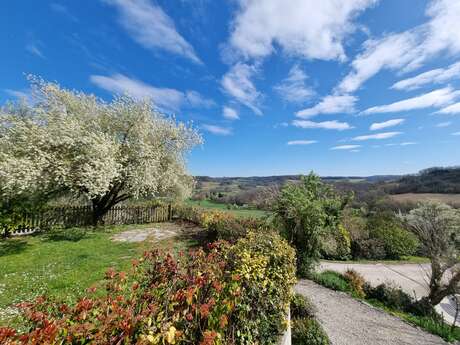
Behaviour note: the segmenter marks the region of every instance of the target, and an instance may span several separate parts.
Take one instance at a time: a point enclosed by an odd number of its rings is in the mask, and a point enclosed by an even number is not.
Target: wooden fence
[[[28,233],[32,230],[39,229],[44,229],[52,227],[61,227],[65,228],[72,227],[78,227],[91,225],[92,219],[92,206],[77,206],[75,207],[61,207],[49,208],[37,214],[30,215],[26,214],[22,215],[20,219],[17,219],[15,223],[18,224],[18,229],[15,233],[19,234],[24,233]],[[116,206],[110,209],[104,216],[102,220],[105,225],[138,224],[171,221],[173,214],[171,205],[163,206]]]

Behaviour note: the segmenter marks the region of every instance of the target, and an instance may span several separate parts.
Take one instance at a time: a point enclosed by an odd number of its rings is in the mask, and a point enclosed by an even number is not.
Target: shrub
[[[350,284],[340,273],[333,271],[327,270],[320,273],[316,273],[311,276],[314,281],[321,285],[331,289],[339,291],[348,292],[352,291]]]
[[[409,256],[414,254],[419,246],[419,243],[415,235],[406,230],[401,226],[400,222],[395,219],[394,216],[386,215],[375,215],[369,222],[368,226],[369,228],[369,237],[375,239],[380,240],[384,245],[387,259],[398,259],[404,255]]]
[[[351,243],[350,234],[346,228],[340,224],[337,226],[337,230],[324,236],[322,250],[322,256],[327,259],[341,260],[345,260],[350,259],[351,253]]]
[[[306,344],[311,345],[329,345],[330,343],[328,338],[324,331],[318,322],[314,319],[294,319],[292,323],[292,345],[304,345]]]
[[[225,240],[233,242],[246,235],[248,231],[262,231],[266,232],[271,230],[270,227],[266,221],[262,219],[250,218],[239,218],[225,211],[212,210],[208,210],[198,207],[186,206],[179,204],[174,206],[174,213],[175,217],[184,220],[190,221],[204,228],[207,232],[208,238],[211,241],[218,240]]]
[[[349,283],[356,297],[363,298],[366,296],[364,290],[365,280],[363,276],[356,271],[352,269],[348,269],[343,275],[343,276]]]
[[[360,239],[352,242],[351,249],[353,258],[358,259],[362,258],[363,259],[370,259],[374,260],[385,259],[386,257],[385,244],[382,240],[378,239]]]
[[[311,303],[309,299],[300,294],[297,293],[292,296],[290,306],[291,319],[308,318],[313,318],[315,313],[314,307]]]
[[[290,299],[290,292],[295,279],[295,252],[278,235],[272,234],[259,235],[249,234],[248,238],[242,239],[233,246],[224,241],[211,244],[207,252],[201,249],[180,255],[178,259],[157,250],[146,253],[141,260],[133,262],[133,271],[129,274],[108,270],[107,275],[107,293],[101,297],[87,294],[74,306],[53,302],[43,297],[32,303],[22,304],[29,331],[21,334],[11,328],[0,328],[0,344],[55,344],[59,343],[92,344],[168,344],[183,343],[208,345],[215,344],[243,344],[254,343],[275,344],[283,328],[286,309]]]
[[[288,184],[282,189],[273,206],[274,218],[275,223],[285,237],[297,249],[297,261],[298,275],[303,276],[308,275],[314,268],[321,256],[322,240],[328,231],[336,231],[340,221],[340,216],[342,211],[348,202],[348,198],[344,198],[334,191],[332,187],[322,182],[319,176],[311,172],[307,177],[301,177],[300,183],[295,183]]]
[[[377,300],[381,302],[386,306],[390,308],[395,309],[406,312],[409,312],[414,302],[413,298],[401,289],[387,284],[380,284],[374,288],[367,284],[364,289],[367,296],[367,298]]]
[[[287,309],[291,298],[291,289],[295,282],[295,251],[275,233],[262,233],[250,232],[247,237],[239,240],[232,248],[228,260],[235,265],[234,273],[241,277],[241,284],[243,291],[235,311],[236,318],[232,319],[236,331],[241,332],[240,343],[251,343],[258,339],[262,339],[264,344],[269,344],[272,339],[282,332]]]

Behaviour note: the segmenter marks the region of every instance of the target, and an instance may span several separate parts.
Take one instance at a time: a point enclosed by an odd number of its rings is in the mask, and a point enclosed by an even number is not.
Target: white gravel
[[[330,338],[332,345],[443,345],[448,344],[439,337],[430,334],[409,324],[402,320],[352,298],[346,294],[328,289],[308,280],[300,280],[295,289],[297,292],[310,298],[317,310],[317,318]]]

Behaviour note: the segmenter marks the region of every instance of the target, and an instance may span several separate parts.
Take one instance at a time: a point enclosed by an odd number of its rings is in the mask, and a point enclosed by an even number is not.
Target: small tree
[[[459,212],[448,205],[434,202],[427,202],[412,210],[406,215],[402,217],[408,227],[418,238],[431,262],[431,274],[429,284],[429,295],[421,302],[426,302],[432,307],[440,303],[446,297],[454,294],[459,290],[460,276],[460,217]]]
[[[275,222],[281,229],[285,237],[297,250],[297,259],[298,273],[301,275],[306,275],[312,270],[319,260],[322,246],[321,242],[324,234],[328,231],[338,231],[338,227],[340,222],[341,213],[349,200],[348,197],[341,197],[335,193],[332,187],[322,182],[319,176],[311,172],[308,176],[302,177],[300,183],[296,184],[292,183],[285,186],[281,191],[276,201],[273,209],[275,217]]]
[[[58,192],[65,192],[84,197],[93,204],[93,222],[97,224],[111,207],[125,200],[142,196],[155,196],[174,193],[186,195],[190,192],[193,180],[186,172],[185,155],[192,147],[201,142],[199,134],[192,128],[165,117],[156,110],[148,100],[140,101],[127,96],[117,97],[111,102],[106,102],[91,95],[63,89],[58,85],[31,78],[34,100],[33,105],[23,104],[6,106],[0,114],[0,197],[7,199],[26,193],[35,193],[51,195]]]

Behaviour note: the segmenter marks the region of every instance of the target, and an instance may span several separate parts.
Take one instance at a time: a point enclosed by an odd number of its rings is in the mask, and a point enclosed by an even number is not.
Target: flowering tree
[[[460,213],[448,205],[435,202],[427,202],[412,210],[406,216],[401,216],[409,228],[418,238],[431,262],[431,272],[429,284],[429,295],[421,302],[428,302],[429,306],[434,306],[441,302],[445,297],[458,293],[460,286]]]
[[[54,83],[49,83],[37,78],[31,78],[34,102],[31,106],[24,103],[5,106],[0,115],[0,196],[6,199],[27,193],[37,193],[50,194],[63,191],[86,197],[93,205],[93,220],[96,224],[110,208],[119,202],[132,198],[170,194],[185,196],[189,193],[194,181],[187,173],[185,166],[185,154],[202,141],[200,135],[192,128],[160,114],[149,101],[139,101],[127,96],[118,97],[108,103],[92,95],[64,89]]]

